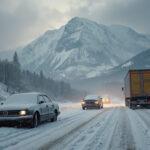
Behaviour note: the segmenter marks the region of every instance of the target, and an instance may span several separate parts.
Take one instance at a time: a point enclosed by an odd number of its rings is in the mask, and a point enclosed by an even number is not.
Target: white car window
[[[43,96],[46,102],[47,103],[52,102],[48,97],[44,95],[45,96]]]
[[[40,101],[44,101],[45,103],[45,98],[44,100],[43,96],[39,95],[38,98],[38,104]]]
[[[52,102],[53,102],[51,97],[48,97],[49,101]]]

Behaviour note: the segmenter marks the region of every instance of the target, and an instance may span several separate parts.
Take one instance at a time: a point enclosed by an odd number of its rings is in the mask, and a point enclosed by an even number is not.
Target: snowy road
[[[7,149],[21,150],[22,149],[28,150],[33,149],[38,149],[61,150],[115,150],[150,150],[150,110],[146,109],[131,110],[123,107],[105,108],[101,110],[87,110],[83,111],[78,104],[74,105],[70,104],[65,104],[61,106],[62,112],[57,122],[51,123],[47,123],[40,125],[37,129],[18,128],[14,128],[4,127],[0,128],[0,150]]]

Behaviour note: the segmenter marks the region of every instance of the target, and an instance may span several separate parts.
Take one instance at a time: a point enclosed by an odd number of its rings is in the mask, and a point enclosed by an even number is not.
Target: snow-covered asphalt
[[[6,149],[21,150],[33,150],[39,149],[46,150],[44,149],[55,150],[150,150],[150,110],[146,109],[131,110],[127,108],[123,107],[111,107],[105,108],[101,110],[82,110],[79,104],[61,104],[61,114],[59,117],[57,122],[51,123],[46,123],[41,125],[37,128],[33,129],[23,128],[1,127],[0,130],[0,150]]]

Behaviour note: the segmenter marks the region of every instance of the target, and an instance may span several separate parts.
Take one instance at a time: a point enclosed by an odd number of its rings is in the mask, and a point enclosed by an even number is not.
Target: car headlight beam
[[[19,114],[22,115],[26,115],[27,111],[26,113],[26,110],[21,110]]]
[[[85,104],[84,100],[83,102],[82,100],[81,104]]]
[[[99,104],[99,102],[97,101],[95,101],[95,104]]]

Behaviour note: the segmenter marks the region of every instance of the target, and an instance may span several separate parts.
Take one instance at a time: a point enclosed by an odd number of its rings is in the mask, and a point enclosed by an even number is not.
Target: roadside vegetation
[[[31,72],[27,70],[22,70],[18,57],[17,53],[15,52],[13,57],[13,61],[4,60],[0,60],[0,82],[5,83],[3,84],[7,85],[7,91],[12,93],[17,92],[22,92],[35,91],[44,92],[48,94],[48,95],[52,95],[55,97],[64,97],[74,95],[76,95],[78,92],[72,89],[70,85],[71,84],[66,83],[62,81],[54,81],[53,79],[45,77],[42,71],[39,74],[34,72]]]

